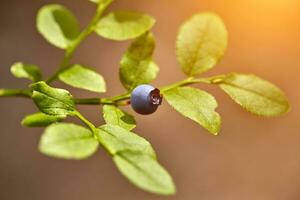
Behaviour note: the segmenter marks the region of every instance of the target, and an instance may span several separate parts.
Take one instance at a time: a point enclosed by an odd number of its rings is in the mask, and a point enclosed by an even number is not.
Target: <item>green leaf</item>
[[[68,69],[59,75],[59,79],[65,83],[74,87],[84,89],[95,92],[105,92],[106,90],[106,85],[104,80],[102,76],[96,72],[83,66],[77,64]]]
[[[116,125],[130,131],[136,127],[136,122],[133,116],[115,106],[111,105],[104,105],[103,108],[103,115],[104,119],[107,124]]]
[[[8,89],[2,89],[1,87],[0,92],[0,97],[4,96],[2,97],[6,96],[6,92],[7,94],[6,90]]]
[[[124,56],[126,56],[130,58],[130,59],[139,60],[144,60],[150,58],[148,57],[152,57],[155,47],[155,39],[152,33],[150,32],[146,32],[146,33],[137,38],[136,40],[132,42],[132,43],[129,47]]]
[[[152,33],[148,32],[140,37],[130,45],[130,46],[123,57],[120,63],[120,72],[119,70],[120,79],[124,87],[130,90],[134,89],[137,86],[141,84],[145,84],[150,82],[155,79],[159,71],[159,67],[153,62],[152,56],[155,46],[155,41]]]
[[[61,116],[57,116],[49,115],[43,113],[37,112],[39,113],[36,113],[28,115],[23,119],[21,123],[23,126],[30,127],[42,127],[47,126],[53,123],[61,121],[67,117],[65,115]]]
[[[37,28],[39,32],[43,35],[45,39],[53,45],[59,48],[64,49],[68,48],[71,44],[78,36],[80,32],[79,25],[77,20],[73,14],[69,10],[62,6],[57,4],[51,4],[42,7],[39,11],[37,17]]]
[[[149,155],[154,158],[156,157],[155,153],[151,145],[148,141],[141,137],[136,134],[116,125],[107,124],[100,127],[97,135],[100,142],[113,156],[119,152],[128,150],[133,151],[138,151],[143,153]]]
[[[11,66],[11,72],[15,77],[20,78],[26,78],[34,82],[39,81],[41,78],[41,72],[39,68],[35,65],[25,64],[21,62],[17,62]]]
[[[118,12],[112,12],[102,18],[97,25],[95,32],[106,39],[116,40],[118,41],[132,39],[137,37],[141,35],[147,31],[151,29],[155,22],[155,19],[152,17],[143,13],[135,12],[116,11]]]
[[[55,88],[48,86],[45,82],[41,81],[31,85],[32,90],[33,88],[33,93],[32,98],[35,103],[41,112],[42,112],[49,115],[74,115],[74,113],[75,107],[73,98],[70,93],[66,90]]]
[[[170,195],[175,194],[176,190],[175,186],[171,177],[167,171],[155,160],[151,157],[142,153],[137,152],[125,151],[126,152],[121,152],[114,156],[113,159],[115,163],[120,171],[127,179],[138,187],[144,190],[154,193],[162,195]]]
[[[176,51],[178,60],[185,74],[189,76],[193,76],[201,73],[207,71],[215,66],[223,55],[227,46],[227,42],[228,38],[226,28],[224,24],[220,18],[216,15],[212,13],[201,13],[195,15],[185,22],[181,27],[178,34],[177,39],[177,51]]]
[[[57,124],[54,124],[48,127],[43,134],[40,141],[39,146],[39,151],[47,155],[59,158],[70,159],[75,159],[77,160],[86,158],[92,155],[97,149],[99,144],[97,140],[93,136],[92,132],[85,128],[74,124],[66,123],[61,123]]]
[[[103,4],[110,1],[114,1],[112,0],[88,0],[91,2],[99,4],[97,3],[103,3]]]
[[[184,116],[189,118],[193,120],[202,126],[210,132],[215,135],[217,135],[220,129],[221,119],[219,115],[215,110],[217,106],[217,102],[213,96],[206,92],[198,89],[187,87],[182,87],[180,88],[175,88],[164,92],[164,97],[172,107],[179,112]]]
[[[222,77],[218,83],[222,90],[223,90],[237,103],[250,112],[257,115],[269,117],[273,116],[277,116],[288,112],[289,108],[289,104],[288,100],[282,91],[277,87],[271,83],[256,76],[251,74],[241,74],[231,73],[233,74],[225,75],[223,78]]]
[[[100,3],[104,3],[108,1],[113,1],[111,0],[88,0],[94,3],[98,3],[96,4]]]

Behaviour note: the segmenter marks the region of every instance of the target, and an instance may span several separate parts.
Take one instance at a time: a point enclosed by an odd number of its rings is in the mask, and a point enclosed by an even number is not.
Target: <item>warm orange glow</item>
[[[263,7],[270,8],[280,8],[278,9],[285,7],[289,7],[291,8],[300,3],[299,2],[298,0],[253,0],[248,2],[251,3],[255,5],[259,5]],[[247,2],[246,0],[245,2]]]

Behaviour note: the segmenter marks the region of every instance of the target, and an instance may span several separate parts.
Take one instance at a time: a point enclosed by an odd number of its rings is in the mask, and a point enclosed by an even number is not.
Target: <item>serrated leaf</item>
[[[116,125],[130,131],[136,127],[136,122],[133,116],[115,106],[111,105],[104,105],[103,108],[103,115],[104,119],[107,124]]]
[[[102,18],[101,19],[97,25],[95,32],[106,39],[116,40],[118,41],[131,39],[139,37],[141,35],[147,31],[151,29],[155,22],[155,19],[152,17],[143,13],[135,12],[116,11],[118,12],[112,12]]]
[[[57,124],[54,124],[47,127],[41,138],[39,145],[39,151],[47,155],[59,158],[70,159],[75,159],[77,160],[86,158],[92,155],[97,149],[99,144],[97,140],[93,136],[92,132],[85,128],[74,124],[66,123],[61,123]]]
[[[38,113],[31,114],[26,116],[25,117],[22,121],[21,123],[23,126],[30,127],[42,127],[47,126],[53,123],[62,121],[62,120],[66,118],[66,116],[57,116],[49,115],[42,113],[38,112]]]
[[[45,39],[53,45],[59,48],[64,49],[68,48],[71,44],[78,36],[80,32],[78,21],[71,11],[70,11],[61,5],[55,4],[51,4],[42,7],[39,11],[37,17],[37,28],[40,34],[42,34]]]
[[[171,177],[169,174],[158,162],[148,155],[138,152],[125,151],[119,153],[113,157],[115,163],[122,174],[131,182],[138,187],[144,190],[154,193],[162,195],[170,195],[175,194],[176,190],[175,186]]]
[[[201,73],[207,71],[215,66],[223,55],[227,46],[227,42],[228,38],[226,28],[224,24],[220,18],[216,15],[212,13],[201,13],[193,16],[183,24],[180,28],[177,38],[177,43],[176,47],[177,58],[179,62],[184,73],[189,76],[193,76]]]
[[[155,153],[151,145],[148,141],[141,137],[136,134],[116,125],[107,124],[100,127],[99,128],[98,134],[98,138],[101,144],[113,155],[117,154],[119,152],[128,150],[133,151],[138,151],[143,153],[149,155],[154,158],[156,157]]]
[[[26,78],[34,82],[39,81],[41,78],[41,72],[39,68],[35,65],[27,64],[25,64],[21,62],[17,62],[11,66],[11,72],[15,77],[20,78]]]
[[[159,71],[159,68],[153,60],[152,56],[155,46],[155,42],[152,33],[147,32],[132,43],[122,58],[120,64],[120,69],[119,71],[120,79],[124,87],[130,91],[140,84],[145,84],[150,82],[155,79]]]
[[[289,104],[288,100],[282,91],[277,87],[271,83],[256,76],[251,74],[239,74],[234,73],[227,75],[225,75],[219,83],[219,85],[223,91],[224,91],[237,103],[250,112],[257,115],[269,117],[273,116],[277,116],[288,112],[289,108]]]
[[[217,135],[220,129],[221,119],[219,115],[215,110],[217,106],[217,102],[213,96],[206,92],[198,89],[187,87],[178,87],[180,88],[175,88],[164,92],[164,97],[170,105],[184,116],[189,118],[201,125],[211,133]]]
[[[42,112],[49,115],[74,115],[74,113],[75,107],[73,98],[70,93],[66,90],[63,89],[53,88],[47,85],[45,82],[41,81],[31,85],[32,90],[33,88],[33,93],[32,98],[35,103],[41,112]]]
[[[95,92],[105,92],[106,90],[106,85],[104,79],[101,75],[94,71],[86,67],[77,64],[71,67],[59,75],[59,79],[65,83],[74,87],[83,89]]]

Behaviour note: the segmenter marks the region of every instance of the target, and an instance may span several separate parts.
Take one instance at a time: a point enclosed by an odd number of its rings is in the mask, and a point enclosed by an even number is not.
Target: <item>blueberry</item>
[[[131,96],[131,105],[132,107],[137,113],[145,115],[150,114],[155,112],[162,101],[162,95],[160,94],[160,90],[150,85],[144,84],[138,86],[132,91]]]

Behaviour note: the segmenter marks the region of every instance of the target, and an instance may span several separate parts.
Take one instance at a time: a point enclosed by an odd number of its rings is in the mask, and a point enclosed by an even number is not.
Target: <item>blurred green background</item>
[[[123,200],[157,200],[161,199],[180,200],[194,200],[198,199],[209,200],[300,200],[300,139],[299,110],[300,85],[299,81],[300,31],[300,0],[294,0],[143,0],[116,0],[111,9],[136,10],[147,12],[158,20],[154,30],[157,42],[155,58],[161,69],[158,79],[153,84],[159,87],[179,80],[184,77],[176,61],[175,52],[175,40],[178,27],[187,18],[198,11],[214,11],[223,18],[229,32],[229,46],[224,58],[216,68],[205,74],[209,75],[234,71],[246,73],[250,72],[269,80],[281,87],[289,98],[292,106],[292,111],[283,117],[266,119],[257,117],[247,113],[234,103],[224,94],[216,88],[204,85],[196,86],[206,89],[215,95],[219,103],[218,111],[223,117],[222,130],[219,136],[212,136],[194,122],[184,118],[164,103],[156,113],[150,116],[136,116],[138,124],[136,131],[150,141],[156,150],[160,161],[171,173],[177,185],[177,195],[170,197],[161,197],[144,192],[129,184],[116,169],[108,155],[102,150],[89,159],[82,161],[72,161],[58,160],[41,155],[36,149],[42,129],[32,129],[21,127],[20,122],[24,115],[34,112],[36,108],[30,100],[8,98],[0,100],[0,199],[19,200],[80,200],[84,199]],[[73,11],[84,26],[94,14],[95,5],[85,0],[1,0],[0,7],[0,87],[22,87],[26,81],[13,78],[9,73],[10,65],[16,61],[40,65],[45,75],[54,72],[63,56],[63,52],[49,45],[35,30],[35,18],[38,8],[47,3],[61,3]],[[124,91],[118,79],[118,63],[129,42],[109,42],[93,34],[80,46],[72,62],[86,64],[93,67],[104,76],[107,82],[108,93],[103,96],[115,95]],[[100,107],[86,106],[80,108],[84,114],[96,124],[102,124]],[[94,94],[71,89],[75,97],[90,97]],[[56,82],[57,87],[67,87],[63,84]]]

